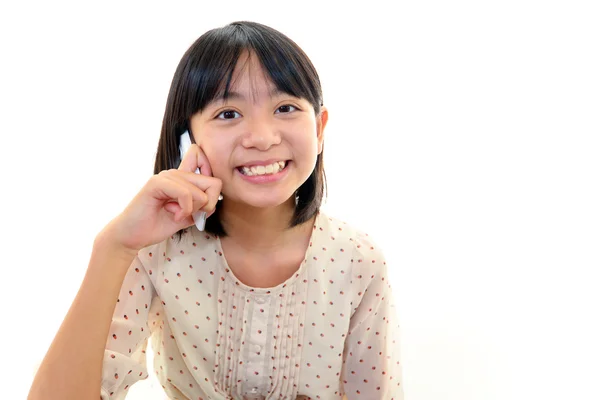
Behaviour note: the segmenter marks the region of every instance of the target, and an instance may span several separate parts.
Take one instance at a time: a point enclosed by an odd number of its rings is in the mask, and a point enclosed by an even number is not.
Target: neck
[[[225,240],[232,242],[247,254],[263,255],[293,245],[298,237],[304,234],[308,225],[312,230],[312,224],[303,224],[290,229],[289,224],[294,213],[294,200],[292,197],[289,201],[276,207],[268,208],[257,208],[242,204],[224,200],[220,214],[223,227],[227,233]]]

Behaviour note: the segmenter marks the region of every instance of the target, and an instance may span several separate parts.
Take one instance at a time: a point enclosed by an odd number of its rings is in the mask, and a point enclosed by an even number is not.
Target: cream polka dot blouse
[[[112,320],[104,354],[101,399],[123,399],[134,383],[148,377],[145,352],[149,339],[155,354],[154,371],[170,399],[214,400],[229,399],[341,399],[344,395],[349,399],[403,399],[400,356],[399,328],[386,266],[382,253],[367,234],[360,232],[343,222],[320,212],[317,216],[305,258],[297,272],[285,282],[274,288],[252,288],[241,283],[228,267],[218,236],[201,232],[192,225],[180,242],[174,237],[141,250],[126,274]]]

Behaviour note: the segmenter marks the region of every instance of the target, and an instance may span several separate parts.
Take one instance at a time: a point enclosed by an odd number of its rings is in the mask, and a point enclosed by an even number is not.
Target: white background
[[[2,398],[24,399],[35,372],[77,291],[89,259],[93,239],[103,226],[123,209],[151,175],[168,88],[178,61],[190,44],[205,31],[241,19],[263,22],[290,36],[302,46],[319,70],[330,115],[325,148],[325,160],[330,192],[324,210],[370,233],[384,250],[392,276],[401,320],[405,394],[407,400],[600,399],[599,289],[600,191],[600,43],[599,14],[589,1],[478,1],[328,2],[260,1],[208,2],[22,2],[0,6],[0,62],[1,272]],[[151,378],[134,386],[128,399],[164,399],[162,389]]]

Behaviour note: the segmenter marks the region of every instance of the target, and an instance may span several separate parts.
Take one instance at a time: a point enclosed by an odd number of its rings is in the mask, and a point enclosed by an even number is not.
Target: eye
[[[296,110],[298,110],[298,108],[292,105],[287,104],[289,105],[284,105],[277,108],[276,113],[290,113]]]
[[[217,118],[226,120],[229,119],[235,119],[241,117],[241,114],[233,110],[226,110],[218,114]]]

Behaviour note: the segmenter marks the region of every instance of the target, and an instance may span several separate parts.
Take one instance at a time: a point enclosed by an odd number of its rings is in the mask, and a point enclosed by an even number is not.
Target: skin
[[[311,174],[323,145],[323,132],[328,116],[326,108],[317,116],[308,101],[281,94],[272,95],[273,83],[268,80],[255,57],[246,55],[240,59],[234,74],[233,90],[242,96],[224,101],[216,101],[191,118],[191,128],[195,141],[184,157],[178,169],[166,170],[152,176],[123,212],[115,218],[98,234],[84,281],[34,379],[28,399],[98,399],[104,349],[119,291],[126,273],[139,250],[151,244],[158,243],[176,232],[193,224],[192,212],[200,209],[209,212],[214,210],[219,192],[224,194],[222,222],[229,235],[221,240],[229,264],[241,281],[256,287],[272,287],[292,275],[299,265],[308,245],[314,219],[292,229],[286,229],[294,208],[293,194]],[[236,167],[254,160],[272,159],[291,160],[287,175],[277,183],[255,184],[244,181],[236,171]],[[199,167],[206,177],[193,173]]]
[[[314,223],[314,219],[292,229],[286,228],[294,209],[294,192],[308,179],[323,148],[323,132],[328,119],[328,111],[323,106],[320,114],[316,116],[312,105],[305,99],[297,98],[284,93],[272,93],[276,89],[253,54],[241,56],[234,71],[231,92],[241,95],[231,97],[226,101],[219,98],[191,117],[191,129],[194,139],[209,162],[212,175],[222,181],[222,223],[229,235],[221,240],[224,247],[235,247],[238,254],[243,254],[248,259],[262,260],[266,255],[283,254],[293,246],[303,254]],[[237,166],[246,165],[253,160],[270,160],[290,160],[287,175],[279,182],[256,184],[245,181],[236,170]]]

